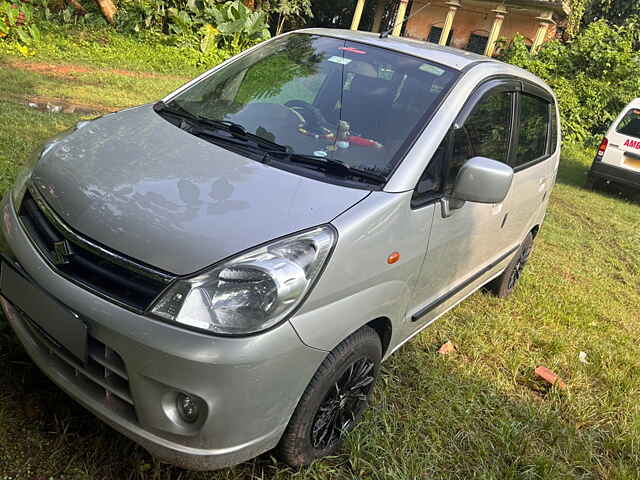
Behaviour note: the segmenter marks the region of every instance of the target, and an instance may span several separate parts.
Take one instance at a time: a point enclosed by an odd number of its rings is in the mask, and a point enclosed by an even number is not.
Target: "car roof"
[[[305,33],[338,38],[351,41],[364,43],[401,52],[448,66],[458,70],[462,70],[469,65],[480,62],[503,63],[485,56],[471,52],[414,39],[404,37],[388,36],[380,39],[380,34],[369,32],[355,31],[343,29],[310,28],[296,31],[290,33]]]
[[[625,113],[628,109],[633,108],[640,108],[640,98],[636,98],[630,102],[623,110]]]

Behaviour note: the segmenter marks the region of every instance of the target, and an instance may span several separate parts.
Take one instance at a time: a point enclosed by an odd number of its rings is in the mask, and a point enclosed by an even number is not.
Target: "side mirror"
[[[458,172],[453,191],[452,198],[459,201],[466,201],[489,204],[493,204],[502,202],[508,193],[513,180],[514,172],[512,168],[504,163],[483,157],[475,157],[465,162]]]

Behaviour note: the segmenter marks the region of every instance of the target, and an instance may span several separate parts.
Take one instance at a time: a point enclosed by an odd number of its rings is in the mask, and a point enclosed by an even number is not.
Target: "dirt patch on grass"
[[[171,79],[184,80],[188,78],[176,75],[161,74],[150,72],[138,72],[120,69],[99,69],[77,64],[62,64],[43,62],[37,62],[25,61],[17,59],[9,59],[6,63],[7,66],[31,72],[40,73],[59,78],[74,78],[74,76],[80,74],[105,73],[130,77],[139,78],[164,78]]]
[[[119,109],[101,104],[89,104],[70,102],[60,98],[37,96],[24,96],[8,94],[0,94],[0,99],[12,102],[26,105],[37,110],[52,113],[72,113],[83,114],[106,113],[117,111]]]

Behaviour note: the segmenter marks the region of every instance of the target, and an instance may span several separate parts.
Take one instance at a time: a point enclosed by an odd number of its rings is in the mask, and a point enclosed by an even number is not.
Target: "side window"
[[[506,163],[510,137],[512,94],[505,92],[495,92],[490,94],[481,100],[467,120],[464,127],[467,130],[474,156],[482,156]]]
[[[436,197],[441,193],[443,184],[442,179],[442,169],[446,158],[449,142],[449,135],[447,135],[442,142],[434,154],[427,167],[423,173],[415,189],[412,199],[412,206],[417,208],[427,203]]]
[[[537,97],[522,93],[520,102],[519,125],[519,138],[513,163],[514,168],[535,160],[545,156],[547,151],[550,115],[549,102]]]
[[[466,126],[453,131],[453,143],[449,159],[447,173],[447,185],[448,191],[452,189],[457,175],[460,169],[465,162],[474,156],[474,152],[470,136]]]
[[[616,130],[619,133],[636,138],[640,138],[640,109],[632,109],[626,114],[620,122]]]
[[[476,106],[461,128],[451,130],[449,134],[444,138],[419,181],[414,193],[412,204],[418,206],[429,201],[443,192],[451,193],[458,172],[464,163],[475,156],[482,156],[506,163],[508,154],[511,131],[513,93],[501,91],[494,91],[486,95]]]
[[[551,131],[550,145],[549,152],[552,154],[556,152],[558,140],[559,130],[558,126],[558,122],[555,104],[549,104],[550,125]]]
[[[453,146],[448,166],[447,179],[447,190],[451,189],[460,168],[466,161],[475,156],[482,156],[506,163],[509,147],[511,123],[512,101],[512,94],[507,92],[493,92],[484,97],[476,106],[471,114],[467,119],[463,127],[454,131]]]

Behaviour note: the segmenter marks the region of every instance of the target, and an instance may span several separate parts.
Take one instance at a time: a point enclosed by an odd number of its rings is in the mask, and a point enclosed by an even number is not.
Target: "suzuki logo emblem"
[[[64,265],[69,263],[69,257],[73,255],[73,250],[72,252],[71,246],[67,240],[58,241],[53,243],[52,259],[55,265],[60,266]]]

